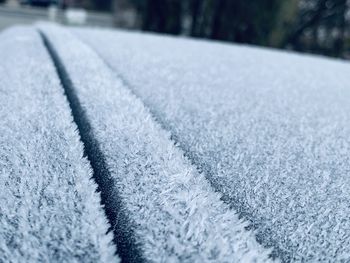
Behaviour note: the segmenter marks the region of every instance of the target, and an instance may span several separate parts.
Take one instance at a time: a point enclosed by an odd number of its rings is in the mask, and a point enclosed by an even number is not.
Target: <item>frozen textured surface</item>
[[[13,28],[0,34],[0,178],[0,262],[119,262],[115,254],[115,248],[111,241],[111,236],[106,234],[108,227],[100,202],[99,194],[95,192],[97,186],[90,180],[91,174],[90,167],[83,155],[83,147],[81,143],[67,103],[54,68],[38,33],[33,28]]]
[[[64,65],[74,86],[76,94],[91,124],[92,130],[99,143],[107,163],[107,167],[114,182],[110,187],[114,188],[116,198],[121,198],[133,229],[138,245],[141,249],[143,258],[155,262],[263,262],[272,261],[267,257],[270,251],[257,243],[254,233],[245,229],[246,223],[239,219],[236,213],[220,200],[220,195],[215,193],[203,176],[197,172],[184,157],[182,151],[177,148],[170,139],[168,134],[155,122],[140,100],[135,97],[92,50],[65,30],[56,26],[40,25],[41,29],[58,54]]]
[[[350,261],[350,77],[350,65],[345,62],[246,47],[147,35],[143,34],[101,30],[74,30],[84,41],[90,45],[114,68],[116,73],[125,79],[135,94],[140,97],[162,124],[168,129],[189,158],[206,173],[208,179],[217,191],[222,192],[226,202],[231,204],[244,218],[249,220],[256,230],[258,240],[264,244],[274,246],[276,254],[284,260],[333,261]]]

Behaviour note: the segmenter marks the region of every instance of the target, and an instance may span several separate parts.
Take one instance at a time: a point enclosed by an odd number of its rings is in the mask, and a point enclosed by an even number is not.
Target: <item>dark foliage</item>
[[[226,41],[276,47],[281,48],[287,48],[303,52],[310,52],[323,54],[331,56],[344,57],[348,56],[350,45],[349,19],[350,15],[350,1],[345,0],[225,0],[113,0],[121,6],[127,6],[132,8],[137,19],[134,28],[139,28],[146,31],[151,31],[178,35],[179,34],[202,38],[206,38]],[[103,9],[110,5],[110,0],[103,0],[99,1],[92,1],[96,7]],[[117,11],[116,16],[120,15]]]

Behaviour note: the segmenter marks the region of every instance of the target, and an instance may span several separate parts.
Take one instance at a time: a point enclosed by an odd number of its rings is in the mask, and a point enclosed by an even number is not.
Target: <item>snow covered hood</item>
[[[39,24],[33,27],[12,28],[0,34],[0,119],[0,261],[9,262],[173,262],[348,262],[350,258],[350,64],[334,60],[242,46],[112,30],[67,28],[50,24]]]

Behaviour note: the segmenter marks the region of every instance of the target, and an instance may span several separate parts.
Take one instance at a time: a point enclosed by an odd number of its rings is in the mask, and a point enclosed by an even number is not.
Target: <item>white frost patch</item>
[[[206,171],[208,178],[233,206],[255,225],[259,237],[263,244],[273,245],[278,251],[278,256],[287,261],[337,262],[350,260],[350,64],[345,62],[303,55],[298,55],[264,49],[202,41],[185,40],[168,37],[108,30],[77,30],[73,31],[95,49],[130,85],[133,90],[176,138],[181,146],[197,165]]]
[[[220,195],[214,192],[205,179],[184,157],[182,152],[174,146],[167,133],[155,122],[140,100],[136,98],[94,52],[64,29],[56,26],[40,25],[40,27],[53,45],[63,62],[75,87],[80,101],[90,121],[95,135],[100,143],[115,183],[113,187],[121,196],[129,216],[133,223],[138,241],[141,246],[145,258],[153,262],[266,262],[271,261],[268,256],[270,251],[257,243],[254,233],[245,229],[246,223],[239,219],[236,213],[220,200]],[[116,49],[115,52],[123,52]]]
[[[111,235],[106,235],[108,226],[94,182],[90,180],[91,174],[90,166],[83,156],[83,148],[68,106],[53,65],[38,33],[32,28],[19,27],[10,29],[0,34],[0,231],[0,262],[119,262],[115,254],[115,248],[111,241]]]

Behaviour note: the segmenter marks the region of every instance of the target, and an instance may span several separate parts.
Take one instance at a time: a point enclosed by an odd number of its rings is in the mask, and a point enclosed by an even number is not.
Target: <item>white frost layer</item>
[[[350,261],[350,65],[346,62],[297,55],[248,47],[187,40],[136,33],[101,30],[74,30],[84,41],[92,46],[130,85],[133,90],[167,127],[196,164],[207,172],[208,178],[242,215],[254,224],[263,243],[272,245],[278,250],[278,254],[283,260],[338,261]]]
[[[239,219],[236,213],[220,200],[220,196],[213,191],[203,176],[196,171],[184,157],[182,153],[169,138],[169,134],[160,128],[143,105],[123,84],[92,50],[65,30],[54,26],[41,26],[42,30],[52,43],[63,62],[76,89],[77,94],[90,122],[107,160],[109,170],[115,182],[115,191],[119,193],[135,228],[136,236],[146,259],[155,262],[267,262],[269,251],[257,243],[253,232],[245,230],[246,223]]]
[[[110,235],[105,235],[108,228],[104,213],[100,205],[100,197],[96,192],[96,186],[91,179],[91,168],[83,155],[83,148],[68,106],[53,65],[38,33],[32,28],[19,27],[10,29],[0,34],[0,178],[0,262],[118,262]]]

